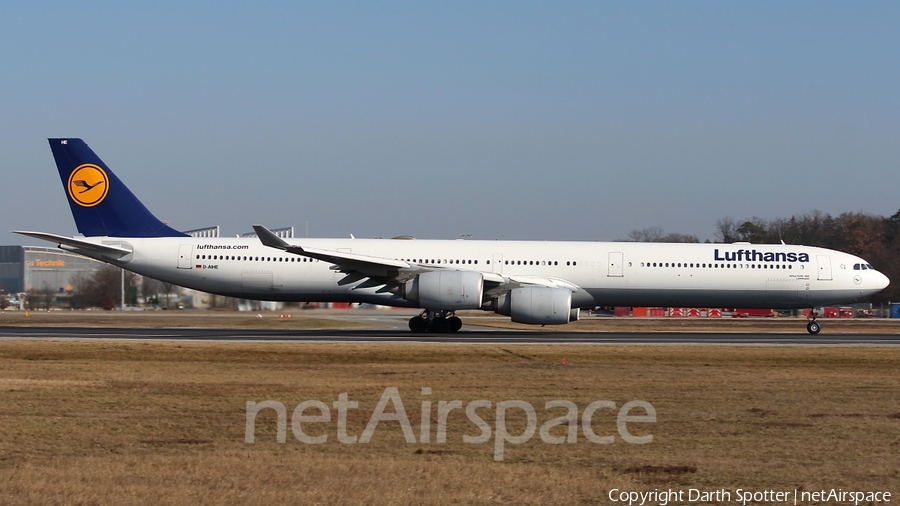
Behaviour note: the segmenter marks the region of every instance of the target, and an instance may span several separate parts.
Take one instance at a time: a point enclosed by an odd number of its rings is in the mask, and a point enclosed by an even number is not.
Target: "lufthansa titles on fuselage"
[[[786,252],[762,252],[755,249],[741,249],[731,252],[725,251],[721,253],[719,249],[714,249],[714,261],[737,261],[760,262],[788,262],[793,263],[797,262],[806,263],[810,262],[808,253]]]
[[[249,245],[235,245],[227,244],[223,245],[207,244],[200,244],[196,246],[196,249],[201,250],[232,250],[230,249],[239,250],[245,250],[249,249]]]

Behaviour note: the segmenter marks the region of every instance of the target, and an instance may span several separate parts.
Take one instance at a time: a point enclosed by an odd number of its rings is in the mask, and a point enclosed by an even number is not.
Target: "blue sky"
[[[335,2],[246,4],[231,2],[6,2],[0,8],[0,173],[7,185],[0,205],[6,220],[0,244],[34,243],[5,231],[15,229],[76,233],[45,138],[59,136],[83,137],[156,215],[180,230],[220,224],[224,235],[245,232],[253,225],[309,227],[310,237],[407,235],[428,238],[602,240],[624,239],[631,230],[653,226],[712,239],[716,220],[726,216],[776,218],[813,210],[891,215],[900,208],[900,6],[895,2],[547,2],[407,3]]]

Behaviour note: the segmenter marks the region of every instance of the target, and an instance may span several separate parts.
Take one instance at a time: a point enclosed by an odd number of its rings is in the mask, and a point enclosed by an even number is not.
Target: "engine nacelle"
[[[405,284],[405,298],[426,309],[442,309],[446,310],[469,309],[478,309],[482,306],[483,286],[483,274],[473,271],[436,271],[420,274]]]
[[[513,322],[529,324],[565,324],[578,319],[578,309],[571,308],[572,294],[568,289],[545,287],[528,287],[514,289],[495,300],[495,311],[500,314],[510,316]]]

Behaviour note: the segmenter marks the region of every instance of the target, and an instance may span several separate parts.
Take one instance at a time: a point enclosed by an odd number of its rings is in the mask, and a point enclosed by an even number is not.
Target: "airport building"
[[[28,246],[0,246],[0,291],[11,294],[48,289],[56,293],[72,292],[72,278],[81,273],[90,276],[107,264],[55,248]]]

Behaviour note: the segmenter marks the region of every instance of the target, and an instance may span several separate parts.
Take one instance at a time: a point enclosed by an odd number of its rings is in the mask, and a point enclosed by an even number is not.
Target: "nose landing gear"
[[[420,314],[414,317],[409,320],[409,328],[414,333],[423,333],[427,332],[438,333],[454,333],[460,330],[462,326],[462,320],[455,316],[453,311],[427,309]]]
[[[816,335],[820,332],[821,326],[816,320],[818,313],[811,310],[807,325],[807,330],[809,334]]]

